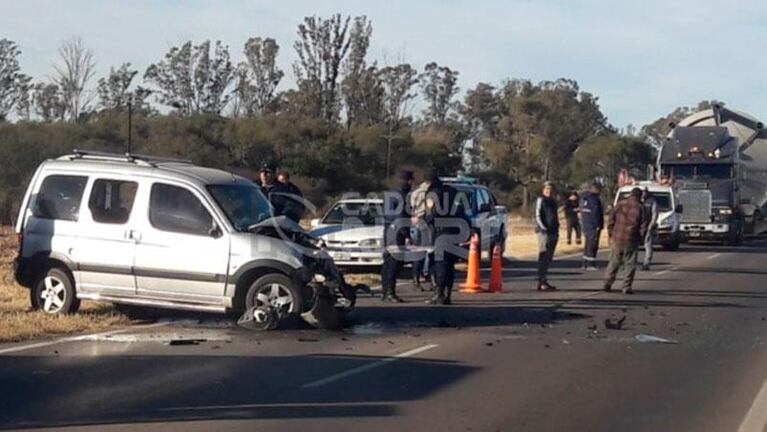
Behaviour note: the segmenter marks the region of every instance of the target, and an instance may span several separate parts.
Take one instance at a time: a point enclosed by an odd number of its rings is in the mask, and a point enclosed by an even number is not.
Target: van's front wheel
[[[56,267],[51,267],[37,283],[34,287],[31,293],[32,297],[31,301],[33,309],[41,310],[50,314],[68,314],[76,312],[81,302],[76,297],[74,284],[69,275],[64,271]]]
[[[295,287],[293,281],[285,275],[273,273],[262,276],[255,280],[250,286],[245,297],[245,310],[249,310],[254,307],[270,307],[293,315],[302,313],[303,302],[303,298],[300,290]]]

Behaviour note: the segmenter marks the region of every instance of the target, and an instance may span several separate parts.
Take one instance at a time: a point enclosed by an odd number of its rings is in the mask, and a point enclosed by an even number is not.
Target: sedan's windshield
[[[209,185],[207,188],[236,230],[244,232],[248,227],[258,223],[268,218],[272,215],[272,209],[270,203],[256,187],[252,185]]]
[[[375,225],[383,223],[382,209],[380,204],[365,202],[347,202],[343,203],[337,203],[327,214],[321,223],[329,225],[346,224],[350,224]]]

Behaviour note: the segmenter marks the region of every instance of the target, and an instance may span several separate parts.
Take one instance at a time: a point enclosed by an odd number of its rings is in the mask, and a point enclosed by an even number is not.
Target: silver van
[[[77,311],[81,298],[122,304],[215,312],[258,310],[264,315],[270,308],[287,315],[304,313],[316,306],[318,279],[329,278],[344,287],[343,279],[319,243],[286,218],[274,218],[272,207],[254,182],[224,171],[196,166],[186,162],[135,155],[120,155],[77,151],[73,154],[42,162],[27,188],[15,228],[20,238],[15,270],[17,282],[31,289],[31,306],[49,313],[69,313]]]

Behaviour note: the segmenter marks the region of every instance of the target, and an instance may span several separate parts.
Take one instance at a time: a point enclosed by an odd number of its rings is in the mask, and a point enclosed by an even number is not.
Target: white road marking
[[[48,341],[0,349],[0,355],[12,353],[51,346],[69,342],[83,341],[96,339],[135,330],[140,330],[168,325],[174,323],[170,321],[166,321],[140,326],[135,326],[104,332],[83,335],[66,337]]]
[[[713,259],[721,255],[721,253],[714,253],[716,254],[709,255],[706,259],[708,260]]]
[[[304,384],[302,388],[317,388],[345,378],[375,369],[385,365],[405,358],[410,357],[434,348],[440,346],[436,344],[428,344],[412,350],[365,365],[342,372],[319,380]]]
[[[767,381],[765,381],[762,386],[747,414],[740,426],[737,432],[764,432],[767,428]]]

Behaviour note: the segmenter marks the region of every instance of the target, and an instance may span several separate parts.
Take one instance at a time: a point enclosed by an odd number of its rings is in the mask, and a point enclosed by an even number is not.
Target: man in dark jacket
[[[458,197],[456,189],[442,182],[436,172],[429,172],[426,179],[430,184],[426,194],[426,212],[424,219],[430,228],[433,238],[434,251],[429,258],[435,285],[435,295],[427,301],[428,304],[451,305],[451,294],[455,279],[455,264],[462,250],[461,244],[465,244],[469,237],[471,231],[464,204]]]
[[[587,192],[582,195],[580,209],[582,230],[585,238],[582,267],[583,269],[593,271],[597,270],[596,263],[596,259],[599,247],[599,240],[604,224],[604,215],[603,208],[600,196],[601,190],[601,184],[595,181]]]
[[[581,245],[581,228],[579,218],[580,207],[579,196],[577,192],[571,191],[567,199],[563,205],[566,223],[567,241],[568,245],[572,244],[572,234],[575,233],[576,244]]]
[[[285,215],[297,223],[299,222],[305,211],[305,207],[303,203],[303,195],[301,191],[294,183],[290,181],[290,175],[288,171],[280,170],[277,179],[282,186],[283,190],[287,193],[285,207],[284,211]]]
[[[643,205],[640,200],[642,193],[639,188],[634,188],[628,198],[618,203],[610,215],[608,227],[612,243],[610,258],[603,289],[609,292],[620,268],[624,267],[623,294],[633,294],[632,285],[636,270],[638,250],[639,245],[643,243],[648,227],[648,220]]]
[[[289,210],[288,198],[289,194],[282,184],[276,181],[275,172],[275,165],[269,162],[264,162],[259,172],[259,180],[258,184],[265,197],[269,200],[273,207],[274,212],[273,216],[279,216],[286,215],[286,211]]]
[[[411,244],[410,233],[410,208],[408,196],[411,190],[413,181],[413,171],[404,171],[398,176],[399,186],[395,189],[385,194],[383,209],[385,223],[384,236],[383,266],[381,272],[383,296],[381,301],[396,303],[404,302],[396,293],[396,279],[404,263],[403,256],[395,256],[389,248],[393,246],[400,247]]]
[[[554,183],[546,181],[543,186],[542,193],[537,199],[535,203],[535,215],[536,231],[538,238],[539,249],[538,262],[538,282],[537,289],[540,291],[546,291],[555,290],[556,288],[548,283],[547,278],[548,269],[553,259],[559,236],[558,206],[554,196]]]

